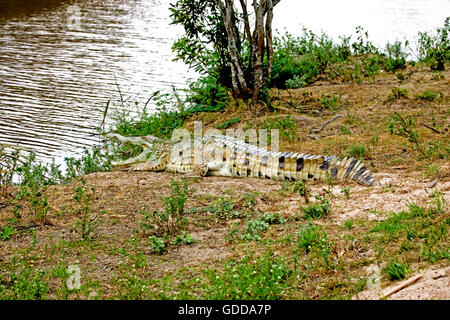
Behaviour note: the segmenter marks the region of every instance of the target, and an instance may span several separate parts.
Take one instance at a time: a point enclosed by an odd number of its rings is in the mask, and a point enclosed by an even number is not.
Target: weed
[[[394,87],[388,95],[387,97],[388,101],[391,101],[403,98],[407,99],[408,97],[408,89],[404,88],[400,88]]]
[[[334,111],[338,109],[338,103],[339,103],[341,99],[341,95],[337,95],[325,96],[322,92],[322,95],[319,101],[323,109]]]
[[[173,241],[173,244],[176,245],[187,245],[191,244],[195,242],[195,239],[189,234],[185,231],[184,232],[183,230],[181,235],[177,235]]]
[[[329,264],[329,256],[331,247],[331,243],[327,239],[328,237],[327,233],[323,230],[321,226],[313,224],[307,223],[302,226],[301,230],[296,233],[297,243],[297,248],[302,251],[308,254],[313,252],[320,255],[325,261],[328,266]]]
[[[353,134],[352,130],[346,126],[340,126],[340,130],[342,134],[346,135],[350,135]]]
[[[162,254],[166,251],[166,245],[164,239],[155,236],[151,236],[149,237],[150,249],[153,251],[161,255]]]
[[[107,211],[103,211],[99,214],[93,213],[92,206],[92,202],[95,197],[95,187],[93,186],[90,187],[91,193],[86,186],[86,181],[82,178],[82,186],[79,186],[74,189],[75,194],[73,197],[79,207],[72,213],[79,217],[75,224],[75,231],[81,236],[83,240],[90,240],[92,237],[92,235],[103,221],[102,217]]]
[[[392,134],[398,135],[407,138],[410,143],[412,144],[414,149],[419,151],[422,158],[427,159],[435,157],[445,159],[450,153],[450,149],[442,145],[442,143],[438,140],[431,141],[425,144],[420,141],[420,137],[419,132],[415,127],[416,119],[412,117],[405,119],[399,114],[394,111],[394,115],[390,117],[388,125],[388,131]]]
[[[367,150],[366,146],[359,144],[353,144],[355,145],[350,145],[348,149],[347,150],[347,155],[350,157],[355,157],[361,159],[363,159],[366,154],[367,154]]]
[[[405,278],[407,273],[408,267],[403,264],[396,262],[389,262],[387,266],[386,267],[382,269],[382,273],[386,274],[391,281],[400,280]]]
[[[6,241],[10,239],[11,237],[16,231],[14,227],[15,226],[0,226],[0,239],[4,241]]]
[[[18,258],[14,256],[8,266],[8,269],[3,276],[3,280],[0,284],[0,300],[41,300],[46,299],[48,291],[48,285],[44,280],[45,272],[41,270],[37,270],[24,259],[22,258]]]
[[[226,219],[224,220],[240,218],[245,216],[243,213],[238,210],[234,209],[236,205],[234,201],[229,198],[223,197],[218,197],[216,200],[215,204],[213,206],[211,211],[215,213],[215,215],[221,219]]]
[[[309,187],[307,187],[306,182],[302,180],[299,180],[294,183],[292,191],[293,193],[297,193],[301,196],[304,197],[306,203],[309,203],[309,199],[310,193],[311,191]]]
[[[346,187],[345,187],[341,189],[341,193],[344,193],[347,199],[351,198],[350,197],[350,187],[348,186]]]
[[[246,229],[244,233],[241,237],[244,241],[260,241],[262,238],[261,232],[265,231],[270,227],[269,223],[259,219],[254,219],[249,221],[248,221]]]
[[[353,229],[354,227],[354,220],[351,218],[347,220],[344,223],[344,227],[349,230]]]
[[[259,258],[248,255],[240,260],[229,260],[225,262],[223,272],[216,269],[211,269],[206,272],[209,282],[204,291],[205,297],[216,300],[231,299],[249,299],[253,300],[278,299],[282,298],[290,282],[290,279],[293,273],[284,259],[269,252]]]
[[[440,167],[434,164],[429,164],[427,167],[426,172],[425,170],[425,175],[429,177],[434,178],[438,177],[440,172]]]
[[[442,92],[435,92],[430,90],[426,90],[422,93],[416,94],[414,96],[415,99],[424,101],[428,102],[432,102],[436,101],[437,98],[443,96]]]
[[[103,152],[98,148],[91,149],[93,150],[84,149],[84,155],[80,159],[76,159],[72,157],[66,157],[65,161],[67,169],[65,180],[73,179],[77,177],[95,172],[106,172],[111,171],[112,167],[111,161],[112,155]]]
[[[324,216],[329,214],[331,210],[330,205],[330,203],[328,199],[324,197],[316,196],[316,199],[320,201],[320,203],[314,203],[302,208],[303,212],[305,213],[305,217],[309,219],[319,219],[323,217]]]
[[[164,210],[162,211],[155,211],[151,214],[144,210],[144,218],[140,223],[141,228],[145,230],[155,229],[156,236],[167,236],[177,234],[188,222],[185,217],[186,213],[184,207],[189,195],[188,180],[184,179],[181,181],[170,180],[170,195],[163,198]]]
[[[286,219],[285,219],[281,216],[279,212],[272,213],[270,212],[265,212],[265,213],[259,216],[258,219],[265,222],[269,224],[282,224],[286,223]]]

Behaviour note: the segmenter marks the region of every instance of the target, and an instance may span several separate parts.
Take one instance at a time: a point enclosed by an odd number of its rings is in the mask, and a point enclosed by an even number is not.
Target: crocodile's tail
[[[372,186],[376,180],[374,178],[362,161],[352,157],[347,157],[340,159],[335,156],[328,156],[301,154],[284,153],[276,156],[278,159],[277,178],[281,180],[289,179],[292,180],[326,180],[330,178],[335,180],[348,179],[366,186]],[[270,175],[273,179],[273,163]]]

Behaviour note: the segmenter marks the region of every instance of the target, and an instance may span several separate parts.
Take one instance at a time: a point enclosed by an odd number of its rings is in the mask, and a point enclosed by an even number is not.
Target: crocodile
[[[319,180],[326,181],[330,178],[334,180],[351,180],[366,186],[372,186],[376,181],[371,172],[360,159],[352,157],[345,157],[341,159],[333,155],[327,156],[304,153],[284,152],[274,152],[243,141],[231,136],[216,134],[206,135],[200,139],[194,139],[194,143],[189,139],[183,143],[181,139],[162,139],[150,135],[142,137],[127,137],[114,133],[107,133],[106,137],[112,140],[117,140],[121,143],[129,143],[143,146],[143,152],[135,157],[112,164],[124,170],[133,171],[148,171],[178,173],[196,176],[220,176],[266,178],[276,180]],[[196,159],[193,150],[201,150],[201,157]]]

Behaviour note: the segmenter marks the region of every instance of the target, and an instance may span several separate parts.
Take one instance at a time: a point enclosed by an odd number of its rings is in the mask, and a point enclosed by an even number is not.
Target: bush
[[[419,54],[419,60],[424,62],[429,65],[431,70],[441,71],[445,70],[445,63],[450,61],[450,40],[449,36],[450,28],[450,17],[447,17],[444,23],[444,28],[437,28],[435,35],[431,35],[426,32],[419,32],[418,46]]]
[[[184,209],[185,202],[187,201],[189,193],[187,180],[184,179],[181,181],[170,180],[170,195],[163,198],[164,207],[164,211],[155,211],[151,214],[147,212],[144,213],[144,221],[141,221],[141,227],[144,229],[156,229],[157,236],[167,236],[177,234],[187,223],[185,216],[186,213]]]
[[[215,112],[224,110],[229,105],[229,100],[227,88],[220,84],[214,76],[209,75],[201,77],[195,82],[191,83],[189,86],[190,90],[186,98],[186,102],[191,106],[186,110],[189,112]]]

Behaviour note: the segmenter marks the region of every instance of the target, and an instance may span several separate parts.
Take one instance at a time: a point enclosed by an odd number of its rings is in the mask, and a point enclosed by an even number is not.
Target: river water
[[[17,145],[25,149],[34,150],[42,160],[54,158],[59,162],[66,156],[81,154],[83,147],[91,147],[100,141],[94,128],[100,125],[107,102],[118,98],[117,84],[124,97],[144,103],[156,89],[167,92],[174,88],[187,88],[186,82],[197,77],[181,62],[174,62],[171,47],[175,39],[183,33],[181,27],[170,25],[169,3],[176,0],[0,0],[0,145]],[[284,0],[276,7],[274,27],[280,31],[287,30],[293,33],[299,33],[302,24],[315,31],[323,30],[336,39],[340,35],[354,34],[355,27],[360,25],[369,30],[370,37],[376,44],[383,44],[387,41],[413,39],[419,31],[430,31],[443,24],[446,15],[450,15],[450,0],[344,0],[340,1],[330,0],[314,1]]]

